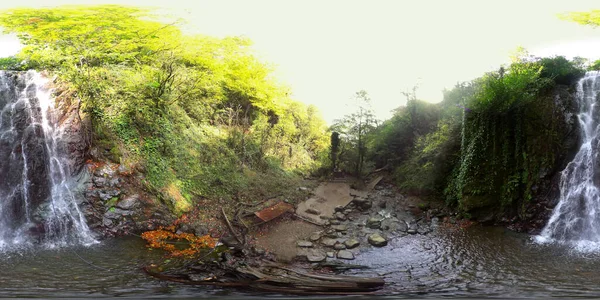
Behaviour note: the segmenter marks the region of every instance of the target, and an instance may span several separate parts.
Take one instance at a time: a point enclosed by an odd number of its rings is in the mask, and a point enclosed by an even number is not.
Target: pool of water
[[[81,297],[134,297],[138,298],[159,297],[211,297],[230,292],[217,289],[211,289],[181,285],[163,282],[148,276],[140,269],[145,265],[164,260],[163,254],[157,251],[150,251],[146,249],[142,240],[135,237],[110,239],[88,247],[76,247],[56,249],[34,249],[2,253],[0,257],[0,297],[54,297],[58,298]]]
[[[464,297],[476,296],[501,297],[546,297],[579,296],[600,297],[600,253],[580,253],[566,247],[557,245],[540,245],[532,241],[531,236],[512,232],[502,228],[484,227],[477,226],[466,229],[456,228],[441,228],[433,234],[422,236],[407,236],[394,239],[386,248],[369,251],[361,254],[354,263],[368,265],[373,268],[353,273],[365,276],[383,276],[387,284],[383,294],[402,296],[411,296],[426,295],[432,297],[445,297],[449,296]]]
[[[385,298],[420,297],[458,297],[481,296],[522,297],[600,296],[600,253],[579,253],[562,246],[552,245],[540,245],[533,242],[530,236],[511,232],[501,228],[475,226],[467,229],[453,228],[442,228],[430,234],[399,237],[392,240],[387,247],[362,252],[353,263],[367,265],[372,268],[347,273],[364,276],[382,276],[386,281],[386,287],[379,293]],[[191,286],[161,281],[146,275],[141,269],[144,265],[161,262],[166,258],[158,251],[148,251],[141,239],[133,237],[106,240],[94,246],[56,249],[35,249],[3,253],[0,258],[0,297],[45,297],[68,298],[72,297],[197,298],[289,298],[295,297],[280,295],[266,295],[245,291]]]

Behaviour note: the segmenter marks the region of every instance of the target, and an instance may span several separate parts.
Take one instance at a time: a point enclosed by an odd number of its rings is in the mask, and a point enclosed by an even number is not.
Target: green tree
[[[368,152],[368,141],[370,137],[370,133],[377,127],[377,120],[371,105],[371,100],[366,91],[362,90],[354,95],[353,100],[356,107],[356,111],[345,116],[341,119],[335,120],[331,130],[341,133],[344,141],[348,148],[346,154],[345,162],[352,166],[352,171],[356,176],[361,177],[364,170],[366,156]]]

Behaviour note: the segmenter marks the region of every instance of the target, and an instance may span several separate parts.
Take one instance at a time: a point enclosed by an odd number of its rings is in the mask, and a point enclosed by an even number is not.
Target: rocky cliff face
[[[77,187],[75,193],[90,228],[97,233],[104,236],[110,236],[141,232],[170,224],[175,219],[167,208],[158,201],[150,194],[146,192],[142,184],[143,175],[130,167],[113,162],[97,147],[92,142],[89,121],[80,109],[79,101],[76,96],[67,89],[57,86],[55,95],[58,121],[64,134],[63,141],[69,158],[70,174],[77,182]]]

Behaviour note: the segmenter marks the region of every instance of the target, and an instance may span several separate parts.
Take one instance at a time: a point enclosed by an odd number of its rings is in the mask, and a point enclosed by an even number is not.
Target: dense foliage
[[[324,122],[315,108],[292,100],[286,87],[280,85],[271,77],[271,69],[253,55],[249,40],[237,37],[219,39],[200,35],[183,35],[176,23],[166,24],[154,21],[149,11],[131,7],[104,5],[49,8],[45,9],[13,9],[0,14],[0,24],[6,31],[17,33],[25,47],[17,56],[0,60],[0,64],[6,68],[23,69],[31,68],[48,70],[57,75],[62,87],[71,91],[90,121],[93,134],[90,142],[109,158],[142,171],[146,176],[146,186],[176,210],[185,211],[196,197],[229,197],[256,190],[258,196],[272,195],[273,191],[295,178],[295,174],[309,171],[318,167],[320,157],[325,155],[329,137]]]
[[[392,169],[399,185],[405,191],[437,199],[446,199],[446,203],[457,208],[466,215],[475,214],[480,216],[522,215],[538,184],[556,169],[559,156],[566,152],[563,138],[568,134],[563,113],[555,97],[557,84],[573,84],[584,72],[580,63],[568,60],[563,57],[537,58],[522,54],[511,64],[468,83],[459,84],[453,89],[444,92],[444,100],[438,104],[430,104],[418,100],[414,93],[407,95],[407,105],[396,110],[395,115],[373,131],[370,159],[379,167],[387,166]]]

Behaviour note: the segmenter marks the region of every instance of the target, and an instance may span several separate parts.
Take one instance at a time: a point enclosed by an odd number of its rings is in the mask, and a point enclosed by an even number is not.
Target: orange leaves
[[[187,256],[194,256],[201,250],[207,248],[214,248],[217,240],[208,235],[201,236],[199,237],[193,234],[187,233],[175,233],[175,226],[174,225],[164,228],[162,227],[156,230],[144,232],[141,237],[147,241],[149,248],[161,249],[169,252],[169,255],[174,257]]]

